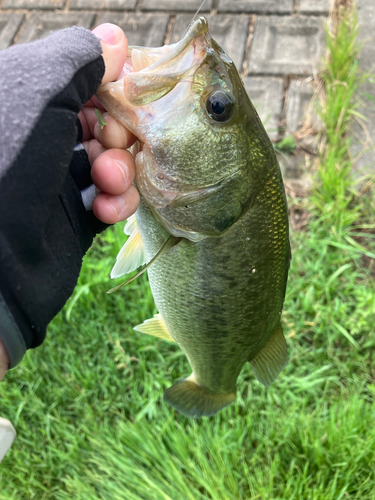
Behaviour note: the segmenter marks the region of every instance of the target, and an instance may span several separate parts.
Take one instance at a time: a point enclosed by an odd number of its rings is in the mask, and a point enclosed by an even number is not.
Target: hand
[[[102,41],[103,58],[97,38],[82,28],[72,28],[55,33],[44,39],[30,44],[14,46],[0,52],[0,67],[7,67],[6,75],[0,72],[0,105],[3,111],[0,120],[0,237],[0,379],[6,369],[19,363],[27,349],[37,347],[44,339],[47,325],[63,306],[71,294],[77,281],[83,256],[91,244],[94,236],[104,228],[103,222],[112,223],[125,219],[136,210],[140,197],[132,185],[135,173],[134,158],[122,148],[129,147],[135,138],[107,115],[108,126],[100,132],[93,113],[94,98],[88,102],[101,84],[118,78],[126,58],[127,40],[121,29],[112,25],[102,25],[94,31]],[[102,192],[94,199],[93,212],[84,210],[80,192],[91,184],[91,179]],[[83,140],[90,160],[80,153],[72,155],[77,137],[77,116],[84,102],[85,107],[80,116],[83,132]],[[90,161],[93,169],[90,178]]]
[[[126,129],[107,113],[103,113],[107,124],[102,130],[100,127],[95,116],[94,107],[105,110],[95,97],[86,103],[79,115],[83,130],[83,144],[88,154],[89,160],[92,167],[91,176],[94,183],[101,193],[96,196],[93,203],[93,211],[96,217],[105,223],[112,224],[124,220],[134,213],[139,203],[139,195],[136,189],[132,184],[135,174],[135,160],[127,149],[135,142],[136,138]],[[104,84],[117,79],[126,60],[128,46],[126,37],[121,28],[112,24],[102,24],[92,31],[101,41],[106,69],[102,82]]]

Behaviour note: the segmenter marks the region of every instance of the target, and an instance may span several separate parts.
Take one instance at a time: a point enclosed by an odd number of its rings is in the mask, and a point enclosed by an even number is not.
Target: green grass
[[[245,366],[239,379],[237,402],[213,417],[196,421],[182,417],[162,401],[162,393],[174,381],[189,374],[188,362],[176,345],[133,332],[132,327],[156,313],[145,275],[113,295],[104,293],[113,285],[108,276],[124,238],[121,227],[110,228],[99,238],[85,259],[80,279],[72,298],[50,326],[46,342],[39,349],[29,352],[20,366],[8,373],[0,388],[0,414],[13,422],[18,432],[17,440],[0,466],[0,499],[115,500],[304,500],[375,499],[375,287],[369,264],[375,258],[374,209],[369,197],[357,197],[352,188],[347,163],[347,120],[339,134],[340,140],[327,139],[327,149],[322,153],[318,179],[309,206],[313,215],[306,231],[292,234],[293,256],[283,318],[290,356],[289,364],[272,386],[266,389],[255,380],[249,365]],[[347,31],[340,44],[350,43],[346,75],[351,75],[356,63],[356,50],[349,37],[356,25],[343,20],[341,24]],[[338,48],[331,46],[331,63],[334,81],[344,66],[338,62]],[[329,136],[329,115],[334,112],[328,98],[322,116]],[[346,109],[354,109],[354,93]]]
[[[320,110],[320,115],[325,127],[325,147],[321,154],[321,165],[316,174],[318,182],[312,196],[312,201],[316,208],[318,215],[322,221],[326,220],[328,226],[335,225],[336,229],[340,232],[352,224],[357,218],[359,207],[353,205],[354,194],[352,188],[352,180],[350,173],[352,166],[350,154],[351,135],[348,133],[354,116],[359,115],[357,108],[359,104],[358,93],[359,86],[363,83],[364,77],[359,75],[358,68],[359,47],[356,43],[358,32],[356,12],[349,8],[340,14],[340,21],[332,34],[327,36],[329,56],[322,75],[326,93],[325,101]]]

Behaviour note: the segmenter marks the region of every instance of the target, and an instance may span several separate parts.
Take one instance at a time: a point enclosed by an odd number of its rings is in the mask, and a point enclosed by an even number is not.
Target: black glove
[[[107,226],[95,218],[92,212],[85,210],[80,191],[91,184],[90,167],[85,151],[73,152],[81,131],[77,114],[98,89],[105,70],[99,40],[89,31],[79,28],[71,28],[56,33],[45,39],[30,44],[15,46],[0,52],[0,306],[0,337],[10,357],[10,367],[14,367],[22,358],[27,349],[40,345],[44,339],[47,325],[61,309],[71,294],[77,281],[84,254],[91,245],[94,235]]]

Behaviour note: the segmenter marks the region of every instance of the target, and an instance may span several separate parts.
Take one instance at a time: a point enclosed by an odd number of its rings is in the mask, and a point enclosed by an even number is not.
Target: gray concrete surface
[[[319,69],[326,50],[325,41],[324,23],[325,19],[314,16],[302,16],[298,17],[282,16],[259,16],[256,22],[254,36],[249,59],[249,74],[286,75],[311,75]]]
[[[360,26],[359,41],[364,44],[360,57],[360,69],[365,73],[372,75],[365,84],[360,89],[360,94],[361,102],[358,110],[365,118],[358,118],[352,130],[352,154],[355,161],[356,176],[369,175],[374,175],[375,171],[375,0],[357,0],[358,16]]]

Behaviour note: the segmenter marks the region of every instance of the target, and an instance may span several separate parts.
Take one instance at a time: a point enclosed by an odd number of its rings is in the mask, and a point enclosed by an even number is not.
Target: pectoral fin
[[[182,239],[181,237],[177,237],[170,235],[166,242],[163,245],[157,254],[148,262],[146,266],[133,276],[128,279],[124,282],[108,291],[107,294],[110,294],[116,291],[125,285],[131,282],[143,274],[159,257],[174,246],[178,244]]]
[[[268,387],[276,378],[288,362],[287,346],[280,323],[277,327],[273,336],[269,341],[257,355],[249,361],[252,366],[255,376],[259,382]]]
[[[147,320],[141,324],[134,327],[134,330],[139,332],[158,337],[162,339],[171,341],[175,342],[168,329],[163,319],[160,314],[156,314],[153,318]]]
[[[134,214],[128,218],[126,224],[124,228],[124,233],[129,236],[138,228],[135,214]]]
[[[128,219],[128,220],[124,230],[125,234],[130,235],[130,236],[120,251],[116,259],[116,262],[111,272],[111,277],[112,279],[120,277],[133,271],[145,264],[146,260],[144,245],[137,226],[135,217],[134,215]]]

